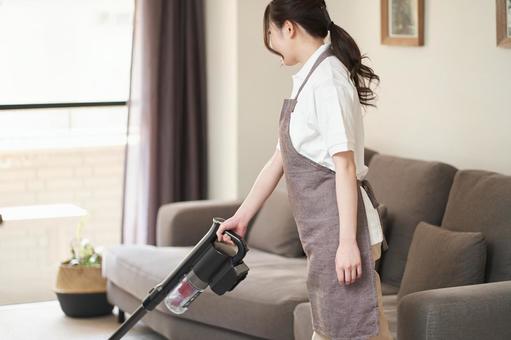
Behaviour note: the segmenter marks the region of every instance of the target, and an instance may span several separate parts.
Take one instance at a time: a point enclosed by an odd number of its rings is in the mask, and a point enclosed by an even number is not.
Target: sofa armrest
[[[199,200],[175,202],[163,205],[159,208],[157,218],[157,229],[156,246],[193,246],[204,236],[211,226],[213,217],[221,217],[226,219],[232,216],[243,202],[243,200],[238,199],[234,200]]]
[[[409,294],[402,298],[398,306],[398,326],[397,335],[399,340],[442,339],[511,339],[511,281],[497,282],[437,289],[423,291]]]

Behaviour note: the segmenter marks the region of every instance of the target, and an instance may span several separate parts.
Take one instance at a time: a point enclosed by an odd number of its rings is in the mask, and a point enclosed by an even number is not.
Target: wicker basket
[[[61,308],[66,315],[72,317],[89,317],[105,315],[112,313],[113,307],[107,300],[106,291],[106,280],[102,276],[101,267],[71,266],[67,264],[61,264],[58,271],[55,289],[54,289],[60,304]]]

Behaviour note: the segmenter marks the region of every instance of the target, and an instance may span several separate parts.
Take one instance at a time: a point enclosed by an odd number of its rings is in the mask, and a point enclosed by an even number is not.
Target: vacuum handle
[[[237,247],[238,251],[237,252],[232,258],[233,265],[239,263],[243,259],[246,254],[247,250],[247,246],[245,240],[236,233],[233,231],[229,230],[225,230],[224,233],[228,234],[233,241]]]

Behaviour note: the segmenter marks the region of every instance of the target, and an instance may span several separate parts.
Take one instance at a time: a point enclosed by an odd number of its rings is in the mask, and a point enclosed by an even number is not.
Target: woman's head
[[[264,42],[268,49],[281,57],[286,65],[293,65],[297,63],[296,55],[297,45],[306,40],[315,40],[322,41],[330,32],[331,47],[334,54],[346,67],[350,71],[350,76],[357,90],[361,105],[375,106],[371,102],[376,96],[370,87],[371,81],[379,81],[379,78],[370,67],[363,65],[362,60],[367,56],[362,56],[359,48],[351,36],[343,29],[331,21],[324,0],[273,0],[266,7],[263,20]]]

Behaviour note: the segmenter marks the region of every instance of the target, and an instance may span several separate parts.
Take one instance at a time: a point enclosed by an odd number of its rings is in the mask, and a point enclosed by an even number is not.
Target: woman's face
[[[290,21],[286,21],[280,29],[272,22],[270,22],[269,29],[269,37],[270,47],[281,54],[283,57],[282,63],[285,65],[290,66],[294,65],[298,62],[294,56],[293,50],[294,44],[295,29]]]

